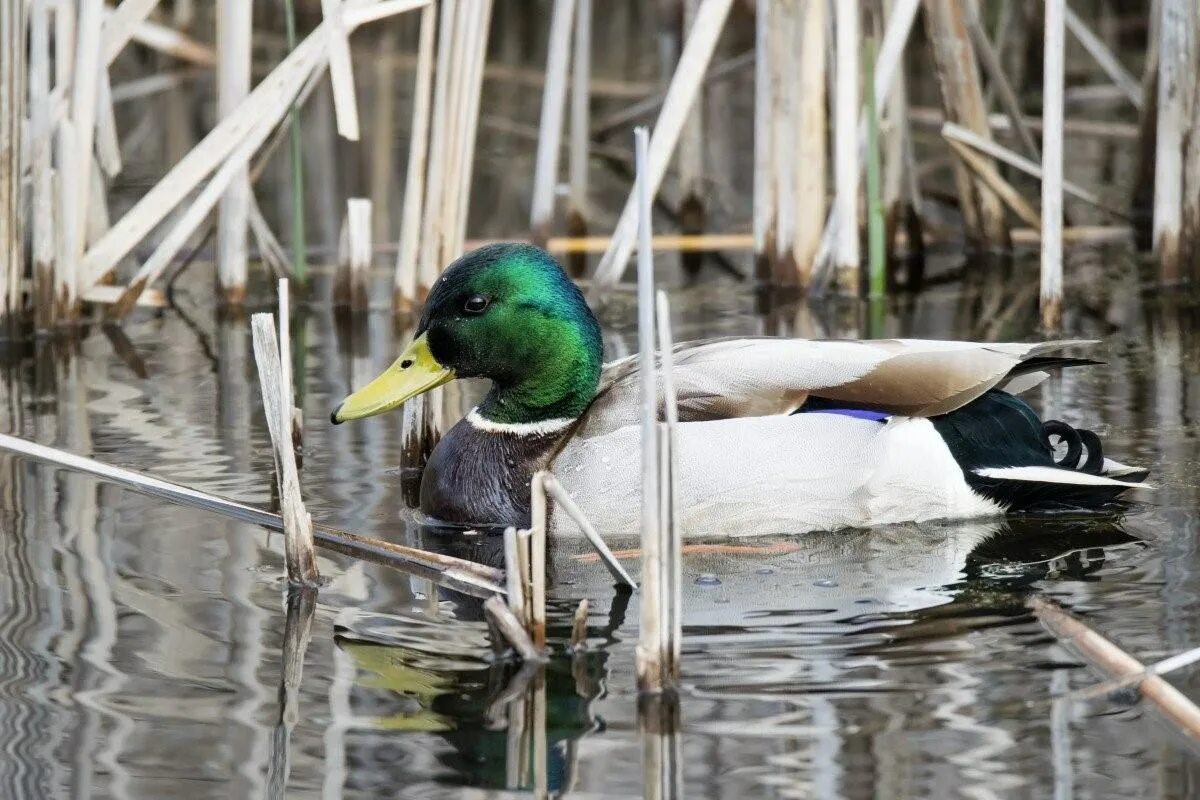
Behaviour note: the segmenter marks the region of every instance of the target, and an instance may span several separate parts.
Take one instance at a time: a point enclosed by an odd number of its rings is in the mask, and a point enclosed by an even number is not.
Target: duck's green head
[[[331,415],[334,423],[376,415],[400,406],[406,400],[459,377],[491,378],[494,387],[479,407],[480,417],[499,424],[534,423],[578,417],[595,396],[603,361],[600,327],[577,287],[548,253],[532,245],[495,243],[467,254],[452,263],[435,283],[425,304],[415,340],[383,374],[345,399]]]

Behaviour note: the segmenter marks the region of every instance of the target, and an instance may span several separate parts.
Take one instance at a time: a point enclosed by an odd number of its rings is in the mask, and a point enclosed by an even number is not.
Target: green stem
[[[299,126],[299,110],[294,103],[289,113],[292,181],[292,243],[294,254],[294,272],[297,283],[306,284],[307,271],[306,234],[305,230],[304,175],[301,136]],[[293,0],[284,0],[286,33],[287,43],[289,51],[294,50],[297,42],[296,25]]]
[[[879,146],[879,120],[873,91],[875,66],[875,39],[869,39],[867,44],[865,78],[867,105],[866,113],[867,124],[866,183],[868,210],[869,296],[873,298],[883,298],[886,294],[885,224],[881,192],[881,170]]]

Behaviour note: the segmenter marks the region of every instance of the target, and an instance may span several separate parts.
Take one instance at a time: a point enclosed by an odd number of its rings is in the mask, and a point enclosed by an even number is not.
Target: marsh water
[[[1113,458],[1150,467],[1154,486],[1121,516],[1032,518],[769,537],[707,547],[684,557],[683,685],[674,708],[640,710],[633,676],[639,597],[617,590],[602,567],[570,540],[551,544],[551,660],[540,673],[493,660],[478,603],[384,568],[325,556],[299,683],[283,684],[286,642],[305,625],[301,602],[287,602],[280,537],[197,509],[180,507],[3,453],[0,464],[0,798],[497,798],[545,792],[576,797],[637,798],[665,784],[668,796],[862,798],[1200,797],[1197,752],[1132,696],[1067,703],[1052,700],[1100,677],[1047,633],[1025,607],[1031,595],[1053,598],[1146,663],[1200,645],[1200,382],[1200,310],[1187,298],[1149,288],[1140,259],[1124,244],[1071,252],[1065,336],[1101,340],[1090,353],[1105,364],[1063,372],[1029,395],[1042,414],[1096,430]],[[205,253],[174,285],[170,309],[139,312],[121,327],[85,326],[76,335],[14,342],[4,351],[0,430],[257,505],[273,506],[273,465],[245,317],[215,310]],[[494,541],[420,527],[405,503],[418,466],[403,461],[400,413],[335,428],[327,424],[331,405],[394,359],[411,323],[392,318],[385,256],[375,277],[380,299],[368,313],[332,311],[328,270],[319,268],[294,317],[297,395],[306,424],[301,482],[312,517],[330,525],[424,547],[494,559]],[[753,270],[743,253],[703,259],[696,274],[667,254],[659,275],[672,294],[676,340],[735,334],[1036,339],[1036,255],[964,258],[960,243],[930,252],[929,287],[877,306],[762,298],[728,272]],[[345,195],[371,194],[381,212],[379,240],[394,239],[408,115],[374,129],[388,146],[335,144],[329,95],[318,91],[306,112],[310,231],[316,254],[331,252]],[[526,227],[533,148],[524,131],[537,119],[540,88],[510,71],[486,92],[470,236],[503,238]],[[193,75],[178,89],[117,107],[131,166],[113,188],[115,215],[207,128],[211,82]],[[750,104],[745,75],[710,87],[711,221],[717,230],[748,229]],[[596,72],[608,88],[596,108],[615,110],[656,86],[654,26],[629,3],[606,19]],[[544,17],[499,4],[491,59],[535,73],[543,62]],[[1132,185],[1133,149],[1085,139],[1069,148],[1068,174],[1093,185]],[[412,72],[359,62],[365,112],[405,107]],[[594,164],[595,231],[610,230],[629,182],[617,163]],[[259,187],[266,215],[285,229],[289,197],[284,162]],[[605,314],[608,356],[632,351],[632,309],[619,302]],[[359,58],[412,48],[408,21],[394,39],[355,39]],[[587,648],[566,653],[572,614],[582,597],[590,601]],[[740,11],[720,51],[726,57],[744,50],[752,28]],[[446,387],[445,419],[468,408],[479,387]],[[1200,668],[1170,676],[1186,695],[1200,698]],[[250,292],[267,311],[270,291],[262,279]],[[953,222],[953,212],[931,200],[926,214]],[[533,729],[544,714],[544,747]]]

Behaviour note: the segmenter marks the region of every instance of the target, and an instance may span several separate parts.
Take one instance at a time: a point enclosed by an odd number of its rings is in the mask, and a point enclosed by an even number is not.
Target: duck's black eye
[[[490,302],[489,298],[482,295],[473,295],[465,301],[463,309],[465,313],[475,315],[483,313],[487,308]]]

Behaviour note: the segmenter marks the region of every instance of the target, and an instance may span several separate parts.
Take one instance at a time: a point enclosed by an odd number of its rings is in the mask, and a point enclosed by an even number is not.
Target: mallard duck
[[[1055,421],[1043,423],[1017,393],[1034,385],[1052,369],[1096,362],[1048,355],[1071,343],[984,343],[914,340],[824,341],[771,338],[733,338],[682,343],[675,346],[673,376],[678,396],[677,513],[685,536],[791,533],[927,520],[989,517],[1005,512],[1106,507],[1145,477],[1144,471],[1104,458],[1098,436]],[[385,372],[345,399],[330,416],[334,424],[384,413],[454,378],[490,378],[492,390],[436,444],[423,473],[419,508],[432,519],[462,525],[528,525],[531,476],[549,467],[601,532],[628,533],[638,528],[640,484],[639,381],[636,357],[603,364],[600,326],[577,287],[548,252],[526,244],[494,244],[463,255],[447,268],[428,293],[414,340]],[[564,514],[552,521],[556,533],[574,529]],[[1058,460],[1051,436],[1067,449]]]

